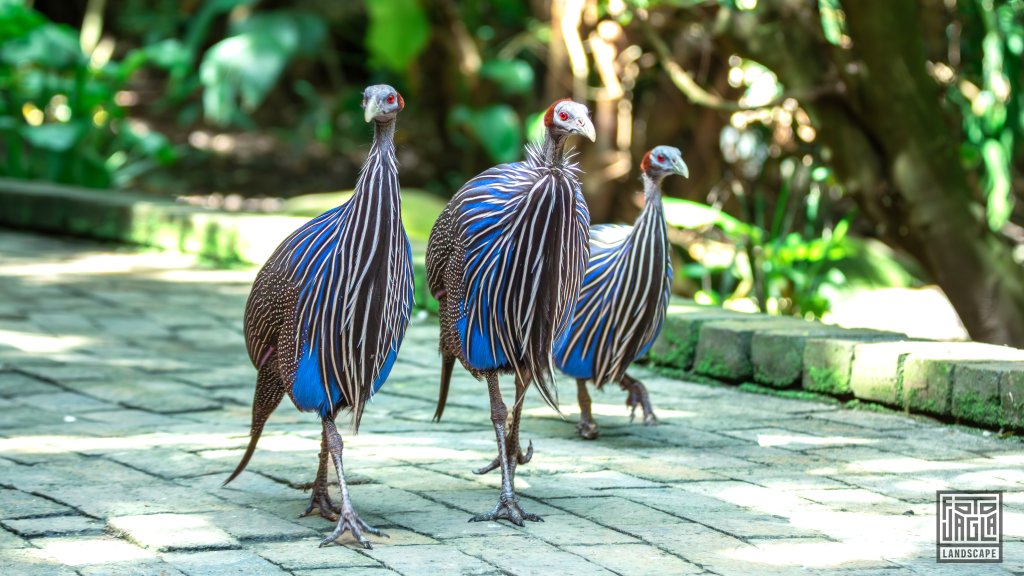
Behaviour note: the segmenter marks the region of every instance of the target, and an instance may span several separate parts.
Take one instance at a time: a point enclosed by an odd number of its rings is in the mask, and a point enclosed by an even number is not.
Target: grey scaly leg
[[[518,503],[514,488],[514,468],[508,456],[506,429],[508,412],[505,404],[502,399],[496,373],[487,373],[487,379],[491,408],[491,419],[494,427],[498,449],[498,458],[502,473],[502,486],[498,502],[491,512],[471,517],[470,522],[495,520],[504,518],[519,526],[524,526],[524,520],[538,521],[542,520],[539,516],[524,512]],[[513,425],[518,426],[517,422]]]
[[[300,517],[308,516],[316,511],[323,517],[331,521],[337,521],[340,508],[334,504],[329,495],[328,488],[328,479],[329,445],[326,427],[323,428],[322,433],[318,470],[314,482],[300,486],[305,490],[312,489],[309,505]]]
[[[598,424],[592,419],[591,403],[591,399],[587,388],[585,379],[577,379],[577,388],[578,402],[581,414],[579,423],[577,425],[577,432],[581,438],[589,440],[595,439],[599,436]]]
[[[364,531],[374,535],[388,537],[383,532],[369,525],[360,518],[352,505],[343,469],[342,458],[343,444],[342,439],[336,428],[334,421],[330,418],[323,418],[323,426],[329,452],[338,474],[342,503],[336,527],[332,533],[320,543],[321,547],[333,542],[345,532],[349,530],[365,549],[372,549],[372,545],[363,534]]]

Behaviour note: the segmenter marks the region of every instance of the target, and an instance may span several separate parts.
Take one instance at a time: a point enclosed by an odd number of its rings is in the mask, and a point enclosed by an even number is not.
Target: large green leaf
[[[226,124],[241,119],[240,109],[250,113],[259,106],[276,84],[287,63],[296,55],[312,53],[322,43],[325,33],[322,23],[304,13],[292,11],[277,11],[258,14],[235,28],[238,33],[217,43],[206,53],[200,66],[200,79],[204,87],[203,100],[205,117],[216,123]]]
[[[671,198],[664,198],[663,203],[666,221],[673,226],[686,229],[695,229],[715,226],[721,229],[729,235],[743,235],[747,236],[758,235],[758,230],[720,210],[704,204],[687,200]]]
[[[519,158],[523,144],[522,126],[519,117],[512,107],[504,104],[498,104],[479,109],[471,109],[465,106],[457,106],[451,111],[450,122],[472,134],[492,159],[498,163],[510,162]]]
[[[430,25],[426,15],[418,0],[374,0],[366,3],[369,19],[369,27],[365,40],[367,48],[376,63],[399,73],[405,72],[410,64],[425,48],[430,34]]]
[[[481,67],[479,72],[481,77],[489,79],[499,86],[504,94],[515,94],[528,92],[533,88],[534,78],[534,71],[526,61],[512,59],[514,60],[491,60],[484,63]]]

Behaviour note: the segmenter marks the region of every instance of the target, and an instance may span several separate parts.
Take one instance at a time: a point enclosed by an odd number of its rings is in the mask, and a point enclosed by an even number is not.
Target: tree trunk
[[[771,68],[789,90],[808,90],[840,80],[845,89],[839,94],[801,103],[812,117],[838,177],[886,242],[915,256],[948,296],[973,339],[1024,347],[1024,271],[1013,261],[1009,247],[985,227],[979,204],[974,201],[940,102],[939,86],[927,75],[917,4],[914,0],[856,0],[843,3],[853,47],[847,50],[827,44],[822,36],[819,13],[804,0],[778,0],[760,3],[763,8],[749,12],[724,11],[719,29],[738,52]]]

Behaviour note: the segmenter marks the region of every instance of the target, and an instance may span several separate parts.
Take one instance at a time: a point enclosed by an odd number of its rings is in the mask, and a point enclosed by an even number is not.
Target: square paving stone
[[[704,569],[665,552],[654,546],[646,544],[611,544],[598,546],[565,546],[565,550],[573,553],[593,563],[620,574],[628,574],[632,576],[660,576],[670,574],[702,574]]]
[[[204,550],[236,547],[238,543],[235,539],[200,515],[166,513],[158,514],[114,517],[108,520],[108,524],[112,530],[142,547],[159,551],[180,550]]]
[[[33,377],[13,371],[0,371],[0,397],[7,398],[13,398],[27,395],[44,394],[54,394],[64,392],[61,388]]]
[[[2,525],[26,538],[32,538],[100,533],[105,529],[102,522],[87,517],[77,516],[51,516],[40,518],[32,518],[4,521]]]
[[[605,576],[613,574],[584,556],[565,551],[531,537],[502,537],[498,538],[464,538],[451,542],[461,551],[495,565],[508,573],[524,576],[542,576],[550,573],[556,566],[559,573],[567,574],[599,574]]]
[[[405,576],[433,576],[439,574],[457,574],[471,576],[496,576],[503,572],[492,565],[452,547],[444,545],[421,545],[417,546],[388,547],[382,546],[363,552],[369,556],[379,561],[387,567],[397,571]]]
[[[38,516],[66,513],[73,512],[62,504],[19,490],[0,488],[0,517],[6,520]]]
[[[322,538],[291,539],[287,541],[259,543],[251,548],[255,553],[286,570],[292,571],[306,569],[333,569],[336,573],[343,570],[347,575],[349,569],[355,567],[382,567],[381,563],[348,546],[334,545],[322,549],[318,548]],[[391,545],[390,540],[384,540],[382,545]]]
[[[167,563],[189,576],[222,576],[229,575],[248,576],[257,574],[270,576],[289,574],[286,571],[261,557],[251,550],[222,550],[220,551],[178,552],[165,553],[160,557]]]

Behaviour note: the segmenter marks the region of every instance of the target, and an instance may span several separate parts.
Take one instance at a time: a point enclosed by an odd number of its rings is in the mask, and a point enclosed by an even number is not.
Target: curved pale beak
[[[596,130],[591,120],[585,116],[581,118],[577,118],[576,123],[577,125],[574,132],[587,138],[592,142],[596,141]]]
[[[364,120],[368,123],[372,121],[380,112],[376,99],[371,98],[368,99],[364,108]]]
[[[688,178],[689,174],[688,168],[684,161],[680,158],[674,158],[672,164],[672,169],[674,173],[683,176],[684,178]]]

